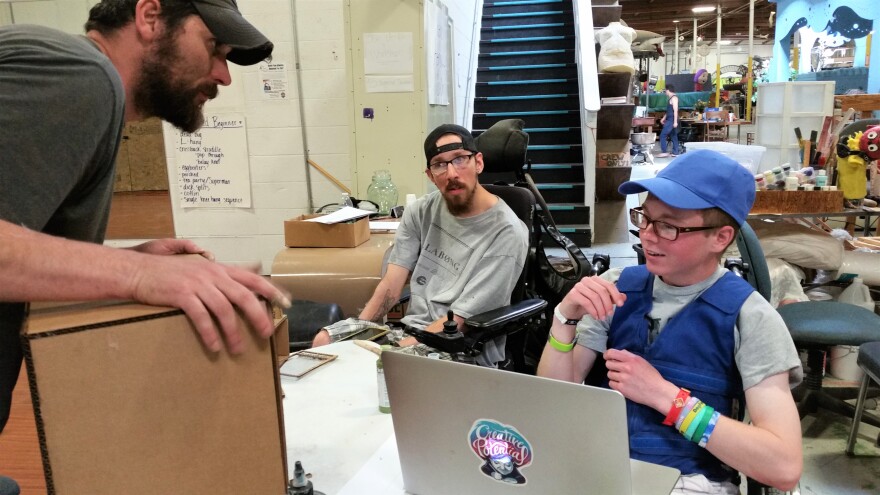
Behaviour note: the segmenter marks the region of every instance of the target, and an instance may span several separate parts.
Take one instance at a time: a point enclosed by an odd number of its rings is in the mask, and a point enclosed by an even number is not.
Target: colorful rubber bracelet
[[[704,414],[701,416],[699,425],[696,429],[693,435],[689,440],[697,443],[701,440],[711,418],[714,414],[715,410],[710,406],[706,406],[704,409]]]
[[[551,346],[555,349],[561,352],[570,352],[574,348],[575,344],[575,340],[572,340],[572,342],[566,344],[558,341],[553,335],[551,330],[548,334],[548,341]]]
[[[690,395],[690,391],[687,389],[681,388],[672,403],[672,405],[667,415],[662,424],[669,426],[673,425],[676,420]]]
[[[713,432],[718,420],[721,416],[719,412],[716,411],[712,416],[707,427],[702,436],[698,444],[700,447],[705,448],[708,442],[710,437]]]
[[[698,401],[685,418],[680,427],[679,431],[683,436],[690,426],[693,421],[697,417],[699,413],[702,409],[705,404],[700,401]]]
[[[677,430],[680,430],[682,423],[688,414],[699,401],[699,399],[691,395],[682,410],[674,425]]]
[[[702,422],[704,418],[711,417],[712,414],[706,415],[710,407],[703,403],[703,405],[683,435],[689,441],[693,441],[694,436],[696,431]]]

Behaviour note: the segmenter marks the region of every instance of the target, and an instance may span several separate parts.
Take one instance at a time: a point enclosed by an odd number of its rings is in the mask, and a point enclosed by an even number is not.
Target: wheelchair
[[[507,335],[505,369],[534,375],[551,327],[553,309],[581,278],[606,271],[611,263],[609,255],[595,254],[590,262],[572,241],[560,233],[541,194],[530,175],[531,163],[527,160],[528,134],[523,131],[524,121],[517,119],[507,119],[498,122],[475,138],[475,144],[484,157],[484,176],[500,179],[491,184],[482,184],[486,189],[503,199],[526,225],[529,233],[529,249],[524,267],[511,296],[510,305],[473,316],[465,321],[466,332],[460,332],[449,323],[442,332],[436,334],[406,327],[404,331],[430,347],[463,358],[470,358],[480,354],[484,343],[503,335]],[[562,248],[565,258],[549,256],[545,250],[549,247]],[[545,232],[550,240],[550,247],[544,241]]]

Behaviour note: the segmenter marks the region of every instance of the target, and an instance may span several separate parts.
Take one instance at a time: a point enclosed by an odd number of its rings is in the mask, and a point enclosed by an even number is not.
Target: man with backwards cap
[[[800,422],[789,387],[803,379],[796,349],[779,314],[746,282],[718,264],[725,249],[733,242],[756,197],[753,177],[746,168],[714,151],[700,150],[677,157],[654,178],[625,182],[618,190],[623,194],[649,193],[642,207],[631,209],[630,219],[638,229],[647,264],[623,269],[616,281],[612,277],[585,277],[560,301],[538,369],[539,375],[581,383],[594,366],[601,367],[602,384],[626,396],[631,454],[633,458],[677,468],[683,473],[673,493],[705,493],[738,494],[738,472],[784,491],[796,485],[802,470]],[[752,423],[740,422],[743,399]]]
[[[114,164],[124,122],[157,116],[191,133],[203,124],[202,105],[231,82],[227,61],[242,65],[252,65],[269,57],[274,45],[242,17],[234,0],[104,0],[91,9],[85,35],[76,36],[39,26],[16,25],[0,28],[0,152],[0,297],[0,410],[0,432],[8,419],[11,396],[21,365],[20,330],[27,301],[54,300],[132,299],[151,304],[181,307],[191,319],[208,351],[219,352],[224,346],[235,354],[244,351],[244,342],[237,329],[235,309],[239,309],[264,338],[273,334],[273,322],[257,295],[285,304],[287,296],[255,273],[214,263],[195,263],[167,254],[194,253],[212,256],[190,241],[170,239],[152,241],[128,250],[102,247],[115,176]],[[0,493],[17,493],[14,483],[0,479]]]
[[[445,124],[433,130],[425,140],[426,175],[438,190],[425,196],[406,208],[396,236],[385,274],[359,316],[361,320],[380,321],[398,301],[404,285],[410,279],[411,298],[403,324],[436,332],[440,332],[448,310],[452,310],[459,329],[464,330],[463,323],[467,317],[508,305],[511,293],[523,267],[528,246],[527,227],[502,200],[479,185],[478,176],[483,170],[483,159],[469,130],[457,125]],[[505,337],[487,343],[477,361],[481,365],[492,366],[503,360]],[[322,345],[338,339],[341,335],[330,335],[326,329],[318,333],[313,344]],[[416,344],[415,338],[401,340],[400,345]]]

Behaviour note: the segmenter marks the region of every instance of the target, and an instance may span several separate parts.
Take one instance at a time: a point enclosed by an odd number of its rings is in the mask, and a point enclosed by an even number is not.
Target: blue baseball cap
[[[756,189],[754,178],[750,171],[731,158],[711,150],[694,150],[678,157],[672,161],[653,178],[624,182],[617,190],[622,194],[633,194],[647,191],[668,205],[683,209],[705,209],[716,207],[727,213],[740,225],[744,222],[754,202]]]

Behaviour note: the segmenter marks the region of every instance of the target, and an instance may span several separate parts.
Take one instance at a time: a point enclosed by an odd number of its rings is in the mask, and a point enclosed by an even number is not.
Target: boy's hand
[[[592,276],[584,278],[572,288],[560,304],[560,310],[567,318],[578,319],[587,314],[598,320],[602,320],[612,314],[614,307],[622,305],[626,299],[626,295],[618,291],[615,284],[597,276]]]
[[[608,371],[609,387],[614,390],[618,391],[628,399],[655,409],[663,413],[667,412],[673,399],[677,394],[679,389],[672,383],[664,379],[656,369],[642,357],[625,350],[609,349],[603,354]]]

